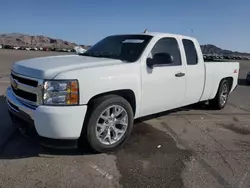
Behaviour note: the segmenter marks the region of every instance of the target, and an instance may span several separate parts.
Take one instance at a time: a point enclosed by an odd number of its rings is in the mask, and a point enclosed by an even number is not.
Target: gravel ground
[[[89,187],[103,187],[107,188],[118,187],[132,188],[141,187],[160,187],[213,188],[221,187],[236,188],[245,188],[250,187],[250,104],[249,96],[250,88],[245,84],[244,79],[250,67],[250,62],[246,61],[242,62],[238,87],[231,95],[226,108],[220,111],[210,111],[205,106],[197,107],[193,106],[155,115],[136,121],[132,135],[126,144],[117,151],[107,154],[92,154],[88,148],[81,150],[57,150],[47,149],[39,146],[35,138],[26,138],[20,135],[12,126],[6,110],[4,92],[8,84],[7,76],[13,62],[28,58],[51,55],[59,55],[63,53],[0,50],[0,176],[0,187]]]

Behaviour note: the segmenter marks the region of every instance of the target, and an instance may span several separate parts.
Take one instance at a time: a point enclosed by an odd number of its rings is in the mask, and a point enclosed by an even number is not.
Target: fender
[[[87,105],[90,99],[97,95],[114,91],[121,90],[130,90],[134,92],[136,103],[136,112],[135,117],[138,117],[140,113],[141,91],[140,67],[139,61],[134,63],[126,63],[118,65],[97,67],[93,68],[87,68],[78,70],[74,70],[61,73],[57,75],[54,79],[77,79],[79,83],[80,101],[80,105]]]
[[[227,78],[223,78],[220,80],[218,80],[214,86],[213,90],[211,91],[213,91],[210,96],[210,99],[213,99],[216,95],[219,89],[220,84],[222,81],[222,80],[227,79],[229,81],[230,93],[234,90],[234,85],[236,84],[233,84],[234,81],[232,77],[225,77]]]

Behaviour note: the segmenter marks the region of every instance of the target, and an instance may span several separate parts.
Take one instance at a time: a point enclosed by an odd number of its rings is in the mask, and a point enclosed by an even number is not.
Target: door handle
[[[180,77],[185,76],[185,73],[180,72],[175,74],[176,77]]]

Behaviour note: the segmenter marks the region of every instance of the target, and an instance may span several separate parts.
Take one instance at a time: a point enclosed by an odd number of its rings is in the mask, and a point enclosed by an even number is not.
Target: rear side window
[[[196,49],[194,44],[193,41],[187,39],[183,39],[182,41],[183,43],[186,56],[187,65],[194,65],[198,63],[198,58]]]
[[[172,56],[173,60],[173,63],[168,65],[170,66],[174,66],[183,64],[181,62],[181,58],[180,54],[179,47],[177,40],[175,38],[167,37],[168,38],[163,38],[158,41],[157,42],[153,48],[151,52],[153,57],[156,53],[167,53]]]

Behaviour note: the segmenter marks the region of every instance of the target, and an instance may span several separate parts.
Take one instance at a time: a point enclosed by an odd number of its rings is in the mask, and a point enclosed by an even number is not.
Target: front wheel
[[[106,152],[111,151],[121,146],[126,140],[129,136],[132,130],[133,124],[133,120],[134,114],[131,106],[127,100],[119,96],[115,95],[108,95],[110,96],[105,96],[95,100],[92,104],[91,109],[89,115],[90,115],[88,121],[86,125],[86,136],[91,148],[98,152]]]
[[[229,88],[229,84],[227,80],[222,80],[219,86],[219,88],[215,97],[215,98],[209,101],[209,106],[213,108],[214,109],[221,109],[225,107],[227,102],[230,90]]]

